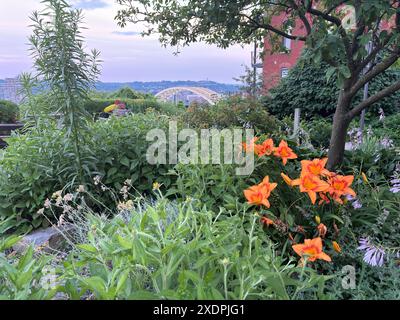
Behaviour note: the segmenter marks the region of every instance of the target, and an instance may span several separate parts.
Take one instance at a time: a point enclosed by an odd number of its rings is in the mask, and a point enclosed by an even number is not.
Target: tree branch
[[[396,62],[400,56],[400,49],[399,49],[387,58],[382,62],[378,64],[371,70],[361,77],[353,86],[350,92],[350,95],[353,96],[357,93],[359,89],[361,89],[364,85],[370,81],[375,77],[386,70]]]
[[[388,87],[380,91],[374,95],[363,101],[347,113],[351,120],[352,119],[361,113],[361,111],[370,106],[374,103],[394,93],[399,90],[400,90],[400,80],[399,82],[395,83]]]

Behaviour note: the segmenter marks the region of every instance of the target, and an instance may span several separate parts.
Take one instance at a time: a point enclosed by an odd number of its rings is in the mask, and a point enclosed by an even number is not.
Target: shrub
[[[332,129],[332,121],[328,119],[320,118],[315,118],[308,121],[304,121],[301,125],[306,132],[308,132],[311,144],[315,147],[320,148],[326,149],[329,147]]]
[[[301,108],[302,114],[307,120],[319,114],[322,117],[330,116],[334,113],[337,102],[338,90],[335,79],[326,80],[325,72],[328,66],[322,62],[319,68],[312,65],[297,65],[289,72],[289,76],[283,79],[277,87],[273,88],[270,92],[270,98],[266,98],[265,105],[270,113],[279,117],[279,118],[293,114],[295,108]],[[369,89],[371,94],[375,93],[395,82],[399,77],[399,71],[395,70],[387,70],[386,72],[376,77],[370,84]],[[374,104],[369,110],[377,111],[381,107],[387,114],[396,113],[400,108],[400,91]],[[361,101],[363,92],[359,92],[355,99],[355,103]]]
[[[28,134],[14,134],[9,140],[9,145],[2,155],[0,162],[0,216],[7,217],[16,214],[15,225],[22,232],[32,227],[37,228],[48,224],[47,220],[36,212],[43,206],[45,199],[51,197],[52,193],[64,187],[68,182],[76,187],[75,172],[71,163],[73,159],[72,146],[65,141],[65,130],[60,130],[48,124],[41,128],[32,129]],[[84,180],[89,183],[95,175],[100,175],[106,184],[117,188],[121,187],[125,178],[129,177],[137,190],[143,192],[151,190],[152,184],[156,180],[168,187],[172,177],[163,175],[169,170],[168,166],[155,166],[149,165],[146,159],[146,151],[150,143],[146,142],[146,133],[153,128],[165,128],[168,122],[168,117],[153,114],[138,114],[121,118],[114,118],[89,124],[89,130],[85,132],[81,147],[83,166],[85,170]],[[111,199],[104,199],[105,203]],[[49,217],[52,221],[55,217]]]
[[[384,117],[380,122],[376,116],[375,121],[371,121],[371,125],[375,135],[382,139],[386,138],[392,140],[398,147],[400,144],[400,113],[395,114]]]
[[[128,87],[124,87],[113,93],[108,96],[108,98],[113,99],[133,99],[131,100],[139,99],[143,99],[148,98],[148,95],[135,91]]]
[[[190,165],[178,164],[169,174],[176,177],[176,183],[168,190],[167,195],[175,195],[183,199],[195,199],[200,206],[205,206],[210,209],[218,210],[220,206],[230,209],[236,209],[240,199],[242,196],[245,183],[243,178],[235,175],[235,165],[224,164],[216,165],[212,164],[204,165]]]
[[[276,255],[271,244],[265,236],[257,218],[239,213],[228,217],[220,215],[205,209],[195,210],[189,201],[179,205],[160,199],[155,204],[141,203],[133,208],[124,211],[111,220],[106,220],[96,215],[89,216],[83,227],[86,232],[86,239],[84,243],[75,247],[66,263],[62,278],[65,283],[63,291],[76,300],[89,292],[97,299],[279,299],[297,298],[306,291],[310,298],[323,297],[324,277],[316,274],[312,269],[305,268],[303,280],[299,278],[300,268]]]
[[[15,103],[8,101],[4,100],[0,100],[0,123],[15,123],[17,119],[18,115],[18,107]]]
[[[7,256],[4,252],[20,239],[14,236],[0,241],[0,271],[3,276],[0,280],[0,298],[5,299],[50,299],[61,294],[67,299],[223,299],[231,300],[260,299],[299,299],[305,296],[309,299],[325,298],[324,287],[327,277],[318,274],[313,269],[296,266],[292,261],[286,261],[275,252],[272,244],[265,235],[257,217],[238,212],[228,217],[204,209],[194,209],[190,201],[180,204],[168,201],[158,192],[157,201],[134,201],[122,208],[109,207],[117,214],[111,219],[95,214],[84,202],[82,194],[72,194],[71,210],[66,221],[72,221],[75,227],[78,244],[71,243],[70,251],[62,253],[66,257],[61,260],[55,256],[33,255],[33,249],[29,248],[26,253]],[[45,269],[52,272],[48,278]]]
[[[153,99],[138,99],[118,98],[126,104],[127,109],[134,113],[143,113],[147,109],[152,108],[150,109],[161,110],[161,104],[157,100]],[[97,98],[93,98],[85,102],[84,106],[85,110],[91,114],[98,114],[103,112],[104,108],[114,103],[117,98],[111,98],[103,99]]]
[[[51,258],[47,256],[42,256],[36,259],[34,257],[34,251],[32,247],[28,248],[22,255],[18,256],[15,255],[11,258],[6,255],[5,251],[10,249],[14,244],[21,240],[20,238],[15,236],[11,236],[0,240],[0,300],[49,300],[53,298],[56,293],[56,290],[45,286],[50,279],[45,279],[45,267],[51,267]]]
[[[232,97],[230,98],[219,102],[213,106],[193,104],[189,107],[183,117],[183,121],[195,128],[217,128],[219,129],[237,127],[254,128],[257,133],[266,133],[264,134],[273,133],[278,130],[279,124],[276,118],[268,114],[268,113],[257,100],[238,97]]]

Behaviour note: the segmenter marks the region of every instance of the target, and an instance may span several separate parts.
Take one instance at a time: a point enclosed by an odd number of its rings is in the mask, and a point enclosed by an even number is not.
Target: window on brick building
[[[291,50],[291,39],[289,39],[284,37],[283,40],[283,47],[287,50]]]
[[[284,67],[282,68],[281,69],[281,78],[284,78],[288,76],[289,70],[288,68]]]

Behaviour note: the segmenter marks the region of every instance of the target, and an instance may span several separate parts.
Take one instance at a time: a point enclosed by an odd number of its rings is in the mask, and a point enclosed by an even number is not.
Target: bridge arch
[[[155,97],[161,100],[166,101],[171,97],[179,92],[186,91],[188,91],[198,95],[205,99],[206,101],[212,105],[214,105],[221,97],[221,95],[214,91],[207,88],[199,87],[172,87],[163,90],[156,94]]]

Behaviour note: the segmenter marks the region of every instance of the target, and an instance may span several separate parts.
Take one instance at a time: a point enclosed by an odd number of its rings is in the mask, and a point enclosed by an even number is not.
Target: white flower
[[[97,185],[101,182],[101,177],[98,175],[96,175],[93,180],[94,180],[94,184]]]
[[[69,193],[67,194],[65,194],[63,199],[64,199],[65,202],[68,202],[73,200],[73,195]]]
[[[50,208],[51,206],[51,202],[48,198],[45,200],[44,207],[46,208]]]

